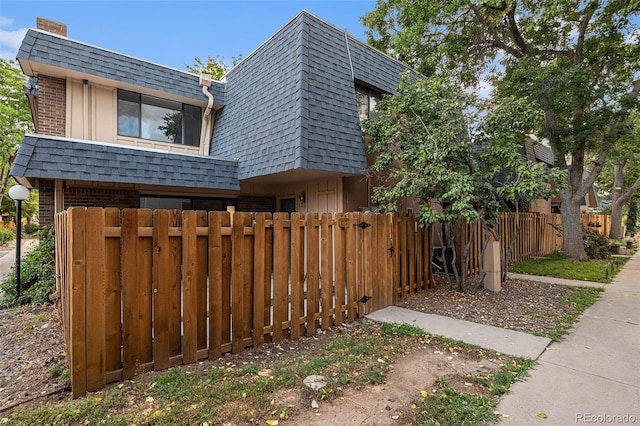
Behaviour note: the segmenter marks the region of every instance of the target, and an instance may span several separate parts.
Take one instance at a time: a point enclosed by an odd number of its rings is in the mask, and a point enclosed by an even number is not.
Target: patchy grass
[[[288,418],[292,406],[279,395],[293,390],[307,399],[330,399],[342,393],[343,388],[359,389],[370,384],[382,383],[385,379],[394,356],[404,353],[409,347],[430,342],[431,337],[419,328],[407,325],[377,324],[365,322],[338,332],[326,344],[301,351],[279,352],[280,356],[251,362],[223,363],[224,358],[206,368],[195,365],[174,368],[162,373],[121,383],[79,399],[28,407],[16,411],[3,422],[19,425],[44,424],[57,425],[80,424],[99,424],[122,425],[142,424],[157,425],[197,424],[250,423],[262,424]],[[318,391],[311,391],[302,384],[303,378],[313,374],[324,375],[328,386]],[[434,337],[434,344],[444,345],[447,340]]]
[[[528,370],[533,367],[534,361],[528,358],[514,358],[510,362],[502,364],[499,371],[481,375],[471,375],[461,378],[462,382],[455,377],[439,379],[436,383],[437,387],[430,392],[425,390],[421,392],[421,398],[413,401],[412,408],[415,412],[411,424],[449,426],[464,425],[491,425],[499,422],[499,414],[495,411],[501,396],[507,393],[512,384],[522,379],[528,375]]]
[[[515,273],[552,277],[584,281],[588,281],[604,283],[610,283],[629,257],[614,257],[604,260],[594,260],[583,262],[577,262],[566,260],[559,254],[554,254],[550,256],[538,258],[516,264],[509,267],[509,271]]]

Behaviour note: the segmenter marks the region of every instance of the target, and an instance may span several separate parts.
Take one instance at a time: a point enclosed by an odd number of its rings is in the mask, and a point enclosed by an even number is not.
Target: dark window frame
[[[200,144],[200,135],[202,119],[202,108],[194,105],[177,102],[122,89],[117,90],[117,132],[118,136],[135,138],[198,148]],[[174,140],[155,138],[151,135],[145,135],[144,124],[152,122],[149,120],[145,121],[145,106],[152,108],[159,108],[180,113],[179,119],[180,123],[175,130]],[[134,121],[127,128],[124,123],[125,117]],[[128,105],[128,110],[126,115],[124,110]],[[159,126],[153,126],[153,130],[157,130]]]
[[[376,109],[375,108],[376,104],[382,99],[384,93],[359,83],[355,83],[356,99],[358,110],[358,114],[361,121],[367,119],[375,118]],[[361,101],[366,99],[366,105]]]

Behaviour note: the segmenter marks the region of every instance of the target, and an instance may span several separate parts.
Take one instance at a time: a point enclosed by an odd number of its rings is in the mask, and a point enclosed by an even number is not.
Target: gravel
[[[575,318],[578,313],[573,305],[567,301],[568,296],[580,290],[579,288],[519,279],[506,279],[500,292],[493,292],[481,288],[474,294],[454,291],[444,276],[436,276],[436,287],[424,292],[410,296],[398,302],[398,306],[426,313],[441,315],[483,324],[525,332],[531,334],[553,338],[553,334],[559,327],[565,327],[572,322],[571,317]]]

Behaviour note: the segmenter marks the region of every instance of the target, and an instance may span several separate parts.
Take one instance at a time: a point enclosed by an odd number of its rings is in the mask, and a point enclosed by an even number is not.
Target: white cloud
[[[19,47],[28,29],[29,28],[22,28],[14,30],[6,29],[4,28],[12,25],[13,19],[4,17],[0,17],[0,58],[7,60],[15,60],[16,55]]]

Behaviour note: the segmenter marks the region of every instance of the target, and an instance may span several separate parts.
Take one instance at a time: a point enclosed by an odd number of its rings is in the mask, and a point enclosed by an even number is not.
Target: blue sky
[[[194,64],[194,58],[221,55],[229,64],[234,56],[249,54],[283,26],[301,10],[305,9],[357,37],[364,40],[364,28],[359,18],[375,8],[375,0],[234,0],[205,0],[199,1],[179,0],[113,0],[109,1],[81,0],[62,1],[0,0],[0,56],[4,59],[14,59],[20,43],[27,29],[36,27],[36,16],[64,23],[68,28],[68,38],[179,69],[185,69],[185,64]]]

